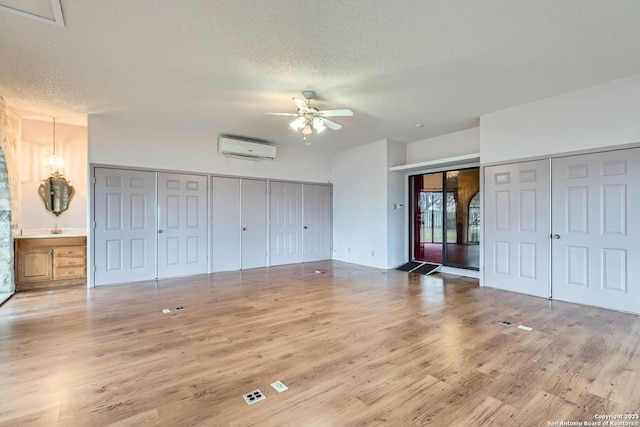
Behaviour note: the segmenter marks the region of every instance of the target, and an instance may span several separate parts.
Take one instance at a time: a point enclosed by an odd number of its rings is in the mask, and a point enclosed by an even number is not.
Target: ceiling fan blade
[[[297,113],[285,113],[271,112],[263,113],[263,114],[270,115],[286,116],[295,117],[299,116],[299,114]]]
[[[303,112],[305,112],[309,111],[308,105],[307,105],[306,101],[299,98],[294,97],[293,100],[296,104],[299,110]]]
[[[320,118],[326,127],[333,130],[338,130],[342,128],[342,125],[324,118],[320,117]]]
[[[326,110],[320,111],[319,110],[318,115],[325,117],[340,116],[353,116],[353,112],[351,110],[347,109],[335,109],[333,110]]]

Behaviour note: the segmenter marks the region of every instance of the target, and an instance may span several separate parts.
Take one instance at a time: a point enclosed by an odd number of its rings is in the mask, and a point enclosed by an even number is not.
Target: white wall
[[[407,145],[403,143],[393,142],[389,141],[387,147],[387,195],[386,199],[387,215],[387,257],[386,268],[394,268],[408,261],[408,212],[407,208],[408,202],[407,186],[406,184],[408,179],[404,173],[393,172],[389,171],[389,167],[401,164],[407,158]],[[393,207],[397,204],[397,208]]]
[[[78,126],[56,123],[56,154],[64,159],[65,163],[63,174],[74,187],[75,193],[70,203],[68,210],[57,216],[46,210],[43,202],[38,193],[38,187],[51,173],[45,163],[48,156],[52,154],[53,144],[53,122],[27,119],[22,119],[21,123],[20,180],[20,193],[18,227],[26,233],[30,229],[49,229],[56,225],[64,229],[70,228],[86,230],[87,222],[87,128]]]
[[[406,155],[406,144],[383,140],[336,153],[333,157],[332,165],[333,199],[333,219],[334,259],[379,268],[393,268],[406,262],[406,208],[393,209],[393,203],[405,205],[405,175],[389,171],[389,166],[404,162]]]
[[[333,207],[333,231],[334,259],[373,267],[386,268],[387,258],[387,207],[386,203],[387,183],[387,142],[383,140],[336,153],[332,159]]]
[[[492,163],[603,147],[640,142],[640,74],[631,77],[614,81],[493,113],[480,116],[480,150],[482,163]]]
[[[442,159],[480,152],[480,129],[477,127],[444,135],[410,143],[406,147],[406,163],[411,164]]]
[[[309,149],[301,143],[301,148],[277,145],[277,158],[273,161],[256,161],[233,159],[218,154],[218,135],[157,127],[140,126],[135,123],[107,118],[99,115],[89,115],[89,162],[93,164],[102,164],[157,169],[207,173],[325,183],[330,180],[330,155]]]

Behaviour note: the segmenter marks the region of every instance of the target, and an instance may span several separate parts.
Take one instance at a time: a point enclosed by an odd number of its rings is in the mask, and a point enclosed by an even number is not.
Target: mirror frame
[[[75,193],[75,189],[66,178],[56,171],[42,182],[38,188],[38,192],[45,205],[45,208],[50,212],[57,216],[68,209],[71,201]]]

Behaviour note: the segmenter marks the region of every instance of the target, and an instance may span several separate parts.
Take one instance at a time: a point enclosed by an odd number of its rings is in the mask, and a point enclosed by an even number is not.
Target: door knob
[[[163,233],[163,230],[159,230],[158,233],[161,234]]]
[[[550,234],[550,238],[555,239],[560,239],[560,235],[558,234]]]
[[[308,229],[308,227],[306,226],[304,226],[304,229]]]
[[[248,228],[244,227],[243,226],[242,231],[246,231],[247,229]]]

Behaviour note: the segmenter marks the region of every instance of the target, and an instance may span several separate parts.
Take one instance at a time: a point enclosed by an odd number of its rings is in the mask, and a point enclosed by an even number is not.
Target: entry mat
[[[441,266],[441,264],[436,264],[423,262],[411,261],[395,269],[397,270],[416,273],[426,275],[436,272]]]

